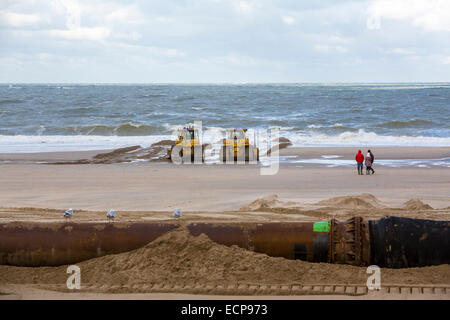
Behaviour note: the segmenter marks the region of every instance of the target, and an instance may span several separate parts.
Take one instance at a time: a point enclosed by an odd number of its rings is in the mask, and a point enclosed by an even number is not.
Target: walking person
[[[375,172],[374,168],[373,170],[374,156],[370,149],[369,148],[368,153],[370,156],[371,160],[371,164],[372,164],[370,168],[370,169],[372,172],[373,175]]]
[[[362,150],[358,150],[358,152],[355,157],[355,159],[357,163],[358,175],[363,175],[363,163],[365,159],[364,160],[364,156],[361,151]]]
[[[373,169],[372,168],[372,159],[369,152],[368,154],[367,152],[367,155],[365,159],[366,173],[366,175],[370,175],[370,173]]]

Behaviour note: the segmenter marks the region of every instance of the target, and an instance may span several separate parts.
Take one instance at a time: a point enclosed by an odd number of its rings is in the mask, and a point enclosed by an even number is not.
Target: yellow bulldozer
[[[227,162],[231,161],[236,162],[255,162],[259,161],[259,149],[255,145],[251,145],[247,136],[247,129],[228,129],[226,132],[226,136],[223,140],[221,151],[221,158],[222,162]]]
[[[170,158],[173,159],[174,154],[177,153],[181,158],[183,162],[194,162],[195,160],[199,161],[204,162],[205,153],[204,155],[205,146],[200,145],[199,131],[191,127],[185,127],[178,132],[178,137],[170,151]]]

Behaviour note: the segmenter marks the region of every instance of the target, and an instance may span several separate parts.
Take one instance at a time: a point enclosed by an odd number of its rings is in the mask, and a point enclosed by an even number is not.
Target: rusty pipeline
[[[186,226],[193,237],[205,233],[212,241],[229,246],[234,245],[271,256],[315,262],[323,262],[347,264],[361,266],[376,264],[382,267],[410,267],[450,263],[449,222],[392,217],[368,221],[357,217],[341,222],[334,219],[327,222],[269,222],[259,223],[241,222],[191,222]],[[162,235],[180,226],[178,222],[154,222],[100,223],[91,222],[79,223],[15,223],[0,223],[0,264],[20,266],[55,266],[75,263],[100,256],[128,251],[142,247]]]

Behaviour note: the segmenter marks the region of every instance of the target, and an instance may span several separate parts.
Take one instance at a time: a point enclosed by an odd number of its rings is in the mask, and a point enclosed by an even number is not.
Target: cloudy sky
[[[100,82],[143,83],[272,82],[437,82],[450,81],[450,0],[278,0],[158,0],[133,1],[73,0],[1,0],[0,5],[0,82]]]

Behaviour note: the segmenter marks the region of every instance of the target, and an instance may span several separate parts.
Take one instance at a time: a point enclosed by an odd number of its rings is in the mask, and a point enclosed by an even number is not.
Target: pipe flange
[[[370,247],[368,223],[360,217],[355,217],[345,221],[340,222],[335,219],[330,220],[329,251],[328,259],[329,263],[347,264],[358,266],[365,266],[370,264]]]

